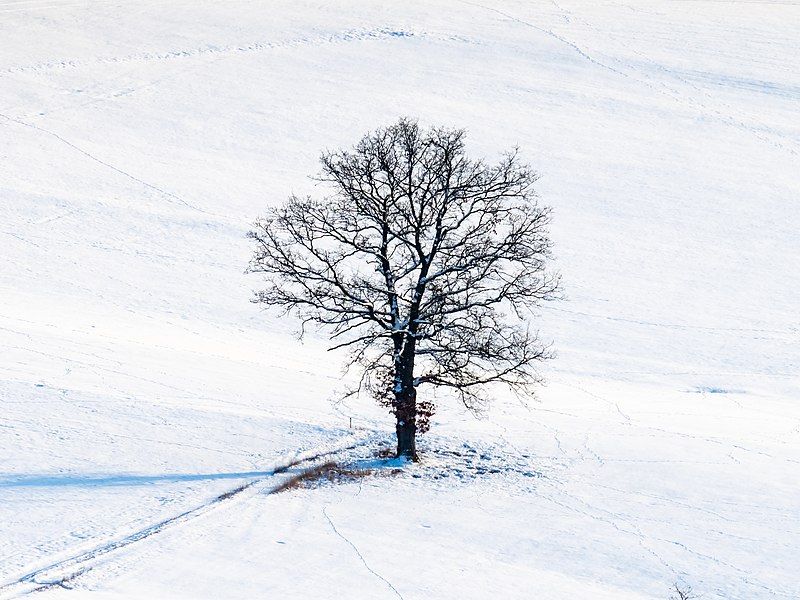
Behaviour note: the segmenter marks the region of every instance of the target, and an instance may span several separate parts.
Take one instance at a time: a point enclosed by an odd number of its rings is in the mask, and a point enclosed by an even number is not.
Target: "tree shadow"
[[[45,487],[84,487],[129,486],[147,485],[159,483],[258,478],[273,475],[273,470],[265,471],[251,471],[212,473],[193,473],[185,474],[175,473],[153,474],[88,474],[74,473],[52,474],[10,474],[0,475],[0,488]]]

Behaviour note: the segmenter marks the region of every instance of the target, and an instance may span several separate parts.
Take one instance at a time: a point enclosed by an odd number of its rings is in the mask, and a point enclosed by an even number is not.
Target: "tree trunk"
[[[416,449],[416,391],[412,385],[408,388],[401,391],[396,394],[396,414],[397,422],[396,426],[397,444],[397,457],[405,457],[414,461],[418,460]]]
[[[418,461],[416,449],[416,417],[417,413],[416,398],[416,390],[414,383],[415,341],[412,337],[404,340],[399,336],[395,341],[395,383],[394,390],[395,398],[394,405],[396,418],[397,450],[397,456],[406,458],[413,461]]]
[[[399,418],[396,426],[397,438],[397,456],[407,458],[413,461],[417,461],[418,457],[416,451],[416,427],[414,421],[400,421]]]

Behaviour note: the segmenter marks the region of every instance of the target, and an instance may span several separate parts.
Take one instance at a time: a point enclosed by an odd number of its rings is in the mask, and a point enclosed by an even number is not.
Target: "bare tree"
[[[282,207],[270,209],[249,234],[257,246],[248,271],[263,274],[266,284],[253,301],[299,314],[303,322],[327,327],[335,349],[350,349],[348,365],[362,369],[358,390],[366,389],[391,409],[396,418],[397,455],[416,459],[416,432],[426,430],[434,407],[430,400],[417,400],[417,389],[426,385],[450,389],[469,409],[481,408],[487,384],[500,383],[520,392],[539,381],[535,365],[551,354],[529,327],[529,310],[558,292],[558,276],[546,269],[551,245],[547,232],[550,211],[538,204],[532,187],[538,176],[519,160],[515,150],[493,165],[466,157],[464,145],[465,131],[442,128],[421,129],[415,121],[405,119],[366,135],[353,149],[323,153],[321,180],[331,185],[333,194],[323,200],[292,197]]]
[[[679,582],[674,584],[672,589],[671,589],[674,593],[670,595],[669,600],[690,600],[695,599],[700,597],[693,593],[691,586]]]

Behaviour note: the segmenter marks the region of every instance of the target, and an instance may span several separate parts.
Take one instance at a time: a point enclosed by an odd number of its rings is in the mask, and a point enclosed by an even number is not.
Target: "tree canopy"
[[[264,275],[264,287],[256,293],[255,301],[296,313],[302,321],[327,328],[334,349],[350,349],[349,364],[361,367],[360,389],[367,389],[393,410],[398,420],[398,440],[402,429],[425,430],[434,408],[430,400],[417,401],[416,389],[427,385],[450,389],[471,410],[482,406],[486,385],[498,382],[523,392],[539,380],[536,366],[551,353],[531,328],[531,309],[558,293],[559,276],[547,269],[552,247],[547,231],[551,212],[539,204],[533,188],[537,175],[511,150],[494,165],[466,156],[464,130],[439,127],[422,129],[416,121],[405,119],[368,134],[352,149],[323,153],[320,180],[330,186],[331,193],[322,199],[292,197],[282,206],[269,209],[249,234],[257,246],[249,270]],[[398,448],[399,454],[416,455],[416,449]]]

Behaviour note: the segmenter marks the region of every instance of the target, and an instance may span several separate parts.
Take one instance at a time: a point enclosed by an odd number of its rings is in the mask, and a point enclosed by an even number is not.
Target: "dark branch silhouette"
[[[352,149],[323,154],[321,180],[333,187],[333,194],[323,200],[292,197],[282,207],[270,209],[249,234],[257,246],[249,270],[264,275],[265,284],[253,301],[295,312],[304,322],[326,327],[335,349],[349,349],[349,364],[362,368],[359,388],[368,390],[395,413],[399,455],[416,458],[416,433],[427,429],[434,407],[430,401],[417,400],[417,388],[428,385],[450,389],[469,409],[480,409],[487,384],[500,383],[524,393],[539,381],[536,364],[550,356],[548,349],[529,328],[529,310],[558,293],[558,276],[546,269],[551,247],[547,231],[550,211],[538,204],[532,187],[538,176],[511,151],[494,166],[465,156],[465,131],[442,128],[421,129],[415,121],[405,120],[367,135]]]

